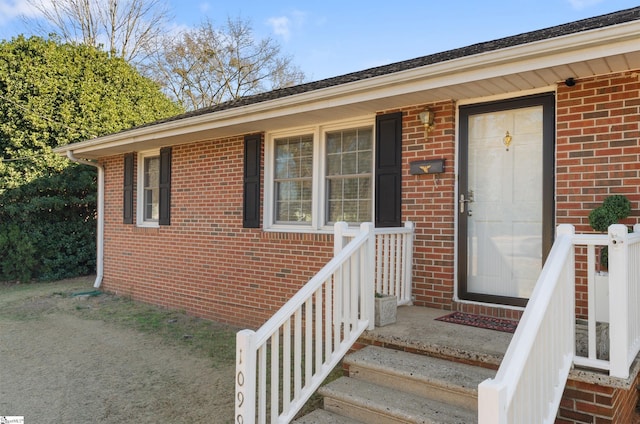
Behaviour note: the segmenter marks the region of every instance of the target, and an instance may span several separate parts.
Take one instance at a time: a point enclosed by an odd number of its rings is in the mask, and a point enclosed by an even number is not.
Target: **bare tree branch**
[[[206,21],[196,28],[164,40],[145,68],[145,73],[162,85],[169,94],[186,108],[192,110],[217,104],[244,96],[296,84],[304,81],[305,77],[301,70],[293,65],[291,58],[282,55],[280,47],[273,39],[256,40],[251,25],[246,21],[229,19],[224,27],[216,29],[210,21]]]
[[[112,56],[122,58],[130,62],[139,63],[146,59],[151,53],[169,20],[169,11],[162,0],[27,0],[41,15],[41,19],[30,18],[38,32],[45,36],[55,32],[65,42],[78,42],[104,49]]]

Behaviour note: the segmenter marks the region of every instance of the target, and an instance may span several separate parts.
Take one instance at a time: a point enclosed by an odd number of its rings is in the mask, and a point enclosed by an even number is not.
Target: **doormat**
[[[511,333],[514,333],[518,325],[518,321],[471,314],[460,312],[456,312],[437,318],[435,320],[446,322],[499,331]]]

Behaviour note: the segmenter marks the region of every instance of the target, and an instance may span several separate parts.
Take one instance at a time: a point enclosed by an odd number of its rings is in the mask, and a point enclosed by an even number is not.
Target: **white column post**
[[[493,379],[487,379],[478,385],[478,424],[507,424],[507,393],[506,386],[497,384]]]
[[[236,336],[236,367],[235,390],[235,417],[234,422],[239,423],[254,423],[256,415],[256,390],[257,378],[256,355],[256,347],[255,332],[247,329],[238,332]]]
[[[403,300],[411,304],[413,299],[412,294],[413,253],[415,233],[415,223],[409,221],[405,222],[405,228],[406,228],[411,230],[410,234],[405,235],[404,242],[404,255],[403,286]]]
[[[360,227],[362,233],[368,233],[367,241],[363,247],[363,253],[361,263],[360,288],[361,310],[361,319],[368,319],[369,323],[367,329],[372,331],[375,327],[375,293],[374,280],[375,258],[375,232],[374,223],[362,223]]]
[[[610,360],[611,366],[610,373],[611,377],[628,378],[629,374],[629,360],[628,356],[629,342],[628,330],[629,326],[628,299],[628,231],[626,226],[620,224],[610,225],[608,230],[609,238],[608,249],[610,324]]]
[[[348,224],[342,221],[334,223],[334,256],[338,255],[339,252],[343,249],[346,244],[345,235],[348,230]]]

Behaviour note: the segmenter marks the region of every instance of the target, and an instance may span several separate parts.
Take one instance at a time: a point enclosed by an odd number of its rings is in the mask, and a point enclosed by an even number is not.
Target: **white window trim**
[[[375,116],[369,116],[355,119],[332,122],[320,125],[295,128],[267,133],[265,139],[264,201],[263,222],[263,231],[309,233],[321,232],[326,233],[333,233],[333,226],[324,224],[326,216],[326,207],[325,202],[326,186],[325,181],[326,177],[325,154],[326,156],[325,136],[326,132],[368,126],[372,127],[374,136],[372,147],[372,159],[375,159]],[[310,224],[279,224],[274,222],[275,200],[274,184],[275,150],[275,139],[294,136],[308,134],[313,135],[312,220]],[[372,195],[371,216],[374,217],[375,201],[375,160],[372,160]]]
[[[138,152],[137,163],[137,175],[136,198],[137,202],[136,211],[136,224],[138,227],[155,228],[159,228],[160,226],[158,221],[145,221],[144,216],[144,159],[148,157],[160,156],[160,149],[154,149],[152,150]]]

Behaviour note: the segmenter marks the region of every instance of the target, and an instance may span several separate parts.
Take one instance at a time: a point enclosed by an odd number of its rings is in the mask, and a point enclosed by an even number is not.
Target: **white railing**
[[[640,281],[640,225],[635,224],[633,233],[628,233],[627,227],[623,225],[611,225],[608,230],[609,291],[609,341],[610,345],[609,356],[610,367],[609,374],[614,377],[625,378],[629,377],[630,366],[640,351]]]
[[[479,424],[534,423],[550,423],[554,421],[571,364],[609,371],[610,376],[627,379],[631,365],[640,351],[640,250],[640,225],[636,224],[631,234],[624,225],[610,225],[607,234],[574,234],[574,226],[562,225],[558,227],[557,238],[495,378],[479,384]],[[575,258],[577,249],[586,249],[588,304],[587,328],[588,336],[587,356],[575,355]],[[595,279],[596,271],[596,247],[608,246],[608,288],[604,293],[608,298],[608,311],[604,317],[609,326],[609,359],[597,356],[597,338],[597,304]]]
[[[555,418],[574,355],[575,344],[574,333],[574,285],[575,277],[574,252],[572,241],[574,230],[571,225],[560,225],[556,239],[514,335],[495,378],[486,380],[479,385],[478,392],[479,424],[553,423]]]
[[[598,344],[597,323],[599,319],[607,323],[610,321],[608,304],[605,299],[599,297],[608,295],[608,287],[605,288],[606,292],[597,287],[598,282],[596,277],[609,279],[596,274],[596,271],[599,254],[599,249],[608,245],[608,236],[605,234],[576,234],[573,238],[573,244],[576,249],[582,248],[586,249],[587,283],[587,332],[586,357],[577,352],[573,362],[577,365],[595,369],[610,371],[610,362],[601,356],[599,358],[597,344]],[[598,310],[603,307],[604,312]],[[606,340],[607,345],[610,340]]]
[[[244,330],[237,333],[236,346],[236,373],[235,422],[239,424],[260,423],[288,423],[295,415],[366,329],[373,329],[374,299],[373,278],[375,241],[373,223],[361,224],[359,233],[317,274],[272,317],[258,331]],[[338,222],[335,227],[337,232],[344,226]],[[361,296],[363,292],[371,295]]]
[[[396,296],[398,305],[412,305],[412,282],[413,242],[416,225],[412,222],[406,222],[404,227],[382,228],[375,228],[374,232],[376,236],[375,281],[375,292],[382,295]],[[335,249],[339,250],[344,241],[353,238],[357,233],[354,229],[350,229],[345,223],[340,226],[336,226]]]

